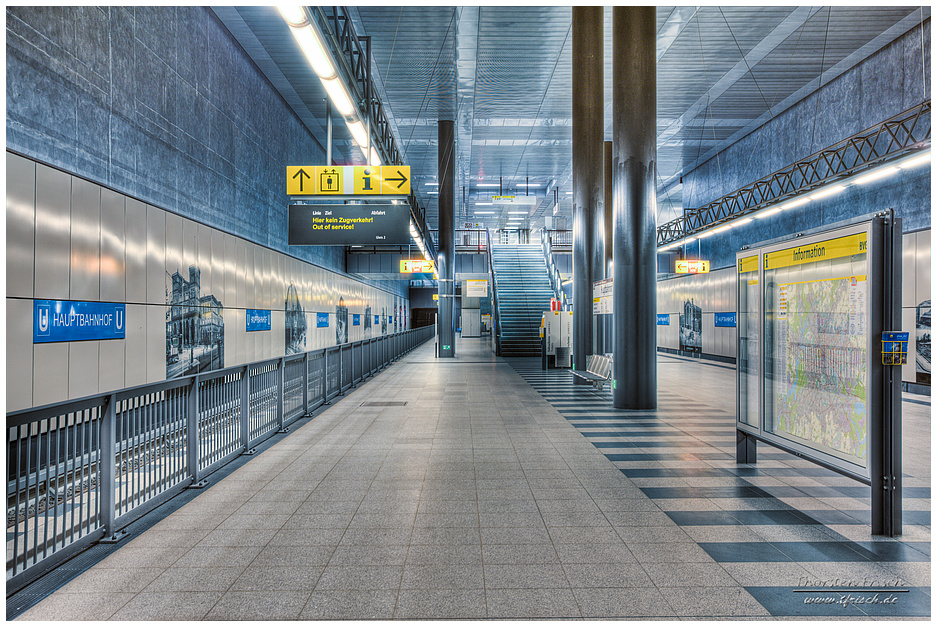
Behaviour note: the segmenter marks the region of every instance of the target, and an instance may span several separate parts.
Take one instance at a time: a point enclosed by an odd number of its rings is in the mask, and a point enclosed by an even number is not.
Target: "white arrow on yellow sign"
[[[287,166],[287,195],[294,196],[332,195],[336,196],[361,195],[409,195],[411,191],[409,166],[325,166],[307,165],[305,166]]]

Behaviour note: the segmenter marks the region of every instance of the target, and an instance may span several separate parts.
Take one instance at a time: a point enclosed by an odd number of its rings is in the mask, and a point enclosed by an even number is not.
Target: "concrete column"
[[[455,334],[454,305],[454,179],[454,121],[441,119],[438,123],[438,217],[439,230],[437,264],[439,291],[438,318],[438,354],[440,358],[450,358],[455,356],[454,345]]]
[[[613,55],[613,185],[614,189],[613,298],[613,404],[615,408],[636,409],[653,409],[657,407],[656,334],[656,196],[655,179],[656,157],[656,7],[613,7],[612,31]]]
[[[605,237],[604,244],[603,277],[612,277],[612,260],[614,233],[614,204],[612,167],[613,141],[604,141],[604,233]],[[612,345],[613,337],[612,316],[607,314],[601,315],[604,345],[594,347],[596,352],[609,353],[613,350]]]
[[[596,218],[603,215],[603,186],[604,78],[603,63],[604,7],[573,6],[572,11],[572,110],[573,231],[573,360],[577,369],[585,369],[587,356],[593,353],[593,320],[592,283],[596,276],[605,277],[601,267],[604,262],[604,218]],[[575,378],[576,383],[585,384],[585,380]]]

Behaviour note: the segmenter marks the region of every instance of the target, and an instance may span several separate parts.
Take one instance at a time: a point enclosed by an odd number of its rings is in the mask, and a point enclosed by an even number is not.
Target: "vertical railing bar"
[[[105,412],[101,428],[101,451],[99,467],[104,464],[101,483],[101,496],[99,500],[99,509],[105,528],[106,537],[113,538],[115,534],[115,521],[116,517],[115,490],[116,473],[115,462],[117,406],[116,395],[112,393],[108,398]]]
[[[15,457],[17,461],[14,502],[15,510],[14,526],[12,575],[17,574],[17,567],[19,555],[19,545],[21,528],[19,519],[20,505],[20,483],[22,474],[22,453],[20,444],[21,440],[22,426],[16,426],[11,429],[17,435],[12,439],[16,446],[16,452]],[[28,493],[27,495],[27,505],[28,503]]]
[[[45,493],[44,497],[45,501],[43,531],[43,558],[46,558],[48,543],[49,519],[49,508],[48,504],[49,500],[50,475],[47,471],[45,482]],[[46,465],[50,464],[51,456],[50,432],[51,430],[52,417],[46,419],[45,439],[46,457]],[[37,464],[37,475],[41,467]],[[42,459],[40,455],[39,461],[41,465]],[[36,553],[38,559],[38,551]]]
[[[77,492],[81,486],[77,481],[77,474],[81,466],[81,462],[82,458],[78,451],[77,442],[77,429],[85,410],[76,413],[76,419],[70,432],[71,459],[73,459],[72,483],[73,487],[72,496],[72,501],[77,500],[78,496]],[[72,502],[69,530],[70,543],[75,541],[75,511],[74,502]]]
[[[240,384],[240,391],[241,413],[240,419],[242,447],[246,452],[250,447],[249,405],[250,401],[249,396],[249,366],[245,366],[242,372]]]
[[[193,483],[198,483],[200,478],[199,467],[200,454],[198,432],[198,374],[193,376],[190,390],[188,396],[186,410],[189,472],[192,478]]]
[[[55,553],[58,535],[58,516],[59,510],[58,506],[59,488],[62,464],[61,459],[64,454],[61,450],[62,427],[58,417],[56,421],[57,428],[55,434],[55,453],[56,457],[55,464],[55,498],[53,502],[53,513],[52,518],[53,522],[52,533],[52,553]],[[63,532],[64,530],[64,519],[63,521]],[[64,417],[67,423],[67,417]],[[63,518],[64,516],[64,508],[63,510]]]

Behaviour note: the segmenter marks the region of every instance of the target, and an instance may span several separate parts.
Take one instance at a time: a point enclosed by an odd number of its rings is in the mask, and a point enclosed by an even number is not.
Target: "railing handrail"
[[[541,232],[541,245],[545,261],[547,265],[551,283],[555,296],[560,303],[563,310],[568,310],[569,306],[565,293],[562,289],[562,280],[553,256],[550,232],[544,228]]]
[[[501,354],[501,335],[500,306],[497,293],[496,280],[492,257],[490,230],[486,229],[486,252],[490,281],[492,286],[493,308],[495,351],[496,356]]]
[[[432,324],[319,349],[231,366],[7,413],[7,502],[8,526],[7,589],[9,595],[103,538],[118,538],[123,528],[189,486],[199,487],[207,476],[308,413],[434,336]]]

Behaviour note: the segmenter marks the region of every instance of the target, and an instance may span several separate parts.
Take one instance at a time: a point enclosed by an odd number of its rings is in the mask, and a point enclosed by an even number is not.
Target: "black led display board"
[[[381,203],[377,204],[321,204],[289,205],[288,222],[288,245],[312,246],[321,245],[335,246],[348,245],[409,245],[411,240],[409,228],[410,220],[410,207],[406,204]]]

